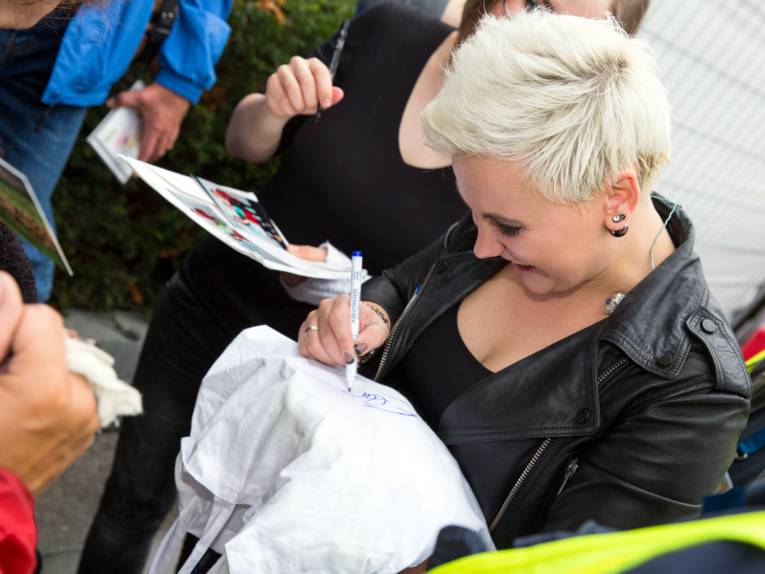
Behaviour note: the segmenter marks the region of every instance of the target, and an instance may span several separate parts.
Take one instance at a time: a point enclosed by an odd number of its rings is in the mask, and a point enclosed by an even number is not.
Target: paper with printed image
[[[258,197],[249,193],[173,172],[132,158],[124,158],[137,175],[146,183],[187,216],[211,234],[237,251],[257,261],[269,269],[317,279],[343,279],[349,275],[350,267],[336,263],[314,262],[300,259],[285,249],[287,243],[276,226],[264,212],[242,213],[242,205],[251,210]],[[222,210],[221,206],[226,200],[221,198],[216,202],[206,187],[215,190],[226,190],[226,195],[232,199],[236,193],[236,200]],[[281,236],[284,245],[276,238]],[[268,222],[273,226],[267,229]],[[251,214],[252,220],[247,219]]]
[[[232,225],[247,234],[254,233],[262,239],[273,242],[275,246],[287,249],[288,245],[286,239],[267,213],[255,194],[250,192],[246,192],[211,182],[203,178],[194,176],[196,180]]]
[[[60,245],[51,225],[40,205],[27,176],[0,158],[0,221],[26,240],[72,276],[73,272]]]
[[[123,186],[129,180],[133,173],[129,165],[118,156],[122,155],[133,158],[138,158],[142,133],[142,120],[136,109],[123,106],[110,111],[87,138],[87,141]],[[143,82],[138,80],[130,87],[131,92],[145,87]]]

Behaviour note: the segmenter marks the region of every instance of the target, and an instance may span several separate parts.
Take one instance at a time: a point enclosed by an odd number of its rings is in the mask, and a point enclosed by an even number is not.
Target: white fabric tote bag
[[[203,381],[193,416],[191,435],[182,440],[176,475],[180,496],[180,515],[155,556],[150,573],[169,573],[186,532],[194,534],[200,540],[180,572],[188,574],[209,547],[224,555],[213,571],[237,573],[394,573],[422,562],[431,555],[439,529],[452,524],[478,531],[488,546],[493,548],[480,507],[453,457],[400,393],[359,376],[350,391],[346,391],[343,370],[329,368],[299,356],[295,343],[267,327],[256,327],[240,334],[213,366]]]

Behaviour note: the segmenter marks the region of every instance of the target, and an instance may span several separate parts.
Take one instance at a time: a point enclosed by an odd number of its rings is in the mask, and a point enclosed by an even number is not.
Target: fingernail
[[[343,355],[344,361],[345,359],[346,364],[350,364],[354,362],[355,361],[355,357],[354,357],[349,353],[345,352]]]
[[[361,343],[354,346],[354,349],[357,355],[364,355],[368,348],[368,345],[365,343]]]

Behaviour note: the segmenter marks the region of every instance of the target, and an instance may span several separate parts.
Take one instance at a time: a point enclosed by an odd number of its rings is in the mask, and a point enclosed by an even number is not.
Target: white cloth
[[[107,353],[97,347],[91,341],[71,337],[66,339],[66,353],[69,370],[86,378],[90,384],[98,402],[98,412],[101,428],[107,427],[120,416],[130,416],[142,413],[142,396],[135,388],[119,379],[113,367],[114,359]]]
[[[417,415],[409,402],[395,391],[359,376],[348,393],[342,369],[331,369],[297,355],[297,344],[265,326],[242,332],[215,363],[203,381],[194,412],[190,437],[183,438],[175,474],[180,494],[180,515],[155,556],[150,573],[167,572],[186,531],[201,539],[181,572],[189,572],[209,546],[224,555],[231,573],[394,573],[423,561],[431,555],[439,529],[448,525],[459,525],[480,532],[486,544],[493,548],[479,505],[449,451]]]
[[[337,279],[333,280],[326,279],[308,278],[294,286],[289,286],[280,278],[281,283],[289,297],[297,301],[316,306],[324,299],[333,298],[341,294],[350,292],[351,259],[328,242],[323,242],[320,247],[326,248],[327,254],[326,262],[338,265],[347,264],[348,270],[348,278],[341,280]],[[366,282],[370,277],[368,273],[364,268],[361,282]]]

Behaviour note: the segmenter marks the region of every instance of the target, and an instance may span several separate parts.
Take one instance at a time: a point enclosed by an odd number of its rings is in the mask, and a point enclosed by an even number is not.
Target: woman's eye
[[[509,226],[490,219],[490,223],[501,235],[514,237],[519,235],[522,227],[513,226]]]

